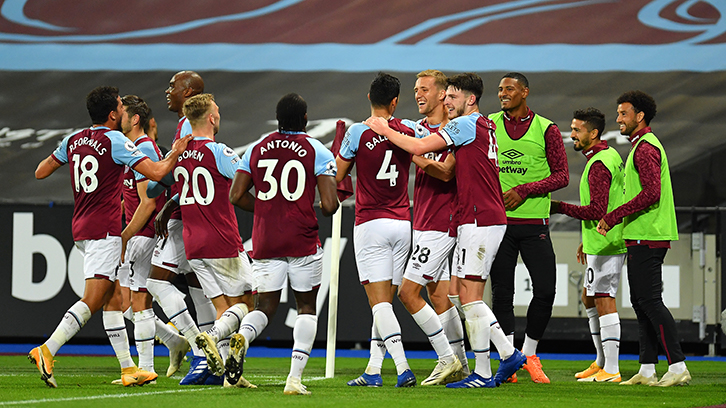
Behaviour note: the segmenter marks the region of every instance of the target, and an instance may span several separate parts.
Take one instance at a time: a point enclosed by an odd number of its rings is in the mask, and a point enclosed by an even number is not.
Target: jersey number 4
[[[297,200],[303,196],[306,178],[305,168],[301,162],[297,160],[291,160],[285,163],[282,169],[279,181],[272,175],[279,161],[278,159],[264,159],[258,161],[258,168],[264,168],[265,170],[262,181],[269,184],[270,188],[266,191],[258,190],[257,198],[264,201],[270,200],[276,196],[279,190],[285,199],[292,202]],[[297,182],[293,191],[289,191],[289,184],[290,174],[294,169],[297,176]]]
[[[392,150],[386,150],[383,162],[376,176],[376,179],[381,180],[389,180],[389,184],[391,187],[395,187],[397,183],[397,178],[399,174],[396,164],[391,164],[392,153],[393,154]]]

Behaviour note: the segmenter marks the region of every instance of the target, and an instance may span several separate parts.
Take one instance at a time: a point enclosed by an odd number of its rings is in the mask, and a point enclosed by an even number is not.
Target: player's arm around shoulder
[[[238,163],[230,190],[229,195],[229,199],[232,204],[249,212],[254,212],[254,208],[255,198],[249,191],[253,185],[253,181],[251,175],[250,159],[253,148],[249,147]]]

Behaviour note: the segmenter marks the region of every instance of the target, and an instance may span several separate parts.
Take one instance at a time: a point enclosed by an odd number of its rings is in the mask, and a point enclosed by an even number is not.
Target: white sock
[[[421,310],[413,314],[412,316],[418,325],[427,336],[432,346],[436,352],[439,358],[449,363],[453,362],[454,353],[449,343],[441,323],[434,309],[430,305],[426,304]]]
[[[120,311],[103,311],[103,322],[106,333],[113,348],[122,369],[135,366],[130,354],[129,343],[123,313]]]
[[[607,373],[614,374],[619,373],[619,365],[618,361],[619,357],[619,350],[621,329],[619,316],[617,312],[599,317],[599,323],[602,342],[602,346],[604,357],[604,366],[602,366]]]
[[[178,334],[173,328],[163,322],[162,320],[155,316],[155,320],[154,318],[156,336],[160,339],[163,344],[169,346],[169,343],[173,343],[176,338]]]
[[[463,311],[461,302],[460,297],[459,295],[447,295],[447,296],[454,306],[455,306],[458,313],[460,319],[463,320],[465,319],[464,311]]]
[[[200,357],[205,355],[196,345],[194,339],[200,332],[187,309],[187,307],[181,294],[170,282],[153,279],[147,279],[147,289],[162,308],[169,319],[188,341],[191,347],[194,356]]]
[[[486,317],[490,324],[490,340],[495,346],[502,360],[506,359],[513,355],[515,350],[512,344],[501,328],[496,317],[493,312],[486,303],[483,303],[487,313]]]
[[[684,372],[687,368],[684,360],[680,362],[674,363],[669,365],[669,367],[668,371],[671,372],[675,374],[680,374]]]
[[[509,342],[509,343],[513,345],[514,341],[514,335],[513,333],[511,334],[506,335],[506,337]]]
[[[380,374],[383,361],[385,356],[386,350],[385,344],[379,333],[374,319],[372,324],[370,346],[370,355],[368,364],[364,373],[371,375]]]
[[[653,376],[656,372],[655,368],[655,364],[651,363],[649,364],[641,364],[639,371],[640,375],[647,378]]]
[[[291,365],[289,377],[300,378],[307,363],[314,343],[317,330],[317,316],[308,314],[297,315],[293,330],[293,338],[294,342],[291,359]]]
[[[79,300],[69,308],[55,330],[45,344],[48,348],[51,354],[55,356],[59,349],[63,345],[75,335],[86,323],[90,318],[92,314],[88,306],[83,302]]]
[[[487,319],[487,313],[483,301],[475,301],[462,306],[465,313],[467,330],[472,350],[475,354],[476,364],[474,372],[485,378],[492,378],[490,362],[490,325]]]
[[[243,302],[230,306],[215,323],[213,327],[206,332],[216,341],[226,338],[238,330],[244,317],[248,311],[247,307]]]
[[[202,289],[190,286],[188,289],[196,311],[197,325],[200,331],[206,331],[212,328],[216,320],[217,312],[210,299],[206,297]]]
[[[599,367],[603,368],[605,363],[605,359],[603,351],[603,344],[601,339],[599,315],[596,308],[592,307],[586,309],[586,315],[587,313],[589,327],[593,343],[595,345],[596,353],[596,357],[595,362]]]
[[[223,362],[227,362],[226,361],[230,353],[230,337],[227,337],[217,342],[217,348],[219,352]]]
[[[155,322],[155,315],[153,309],[147,309],[139,312],[134,312],[133,316],[134,322],[134,330],[135,342],[139,359],[138,367],[149,372],[154,372],[154,339],[156,331]]]
[[[522,353],[529,357],[530,356],[536,355],[536,351],[538,342],[540,340],[537,340],[533,339],[526,334],[525,333],[525,337],[522,349]]]
[[[250,344],[265,329],[268,323],[268,317],[262,312],[258,310],[255,310],[245,315],[242,321],[238,332],[243,335],[248,341]]]
[[[134,321],[134,313],[131,306],[129,306],[123,313],[124,318],[132,322]]]
[[[438,316],[450,345],[454,353],[460,361],[465,372],[469,371],[465,348],[463,326],[456,307],[453,307]]]
[[[385,302],[374,305],[372,309],[374,322],[386,346],[388,352],[394,360],[398,374],[402,373],[410,368],[407,362],[402,342],[400,325],[396,317],[391,303]]]

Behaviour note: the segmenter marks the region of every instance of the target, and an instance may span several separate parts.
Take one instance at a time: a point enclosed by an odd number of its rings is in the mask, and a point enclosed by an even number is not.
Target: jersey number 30
[[[291,160],[285,163],[281,171],[279,183],[272,174],[279,161],[278,159],[264,159],[258,161],[258,167],[266,169],[262,181],[269,184],[270,188],[266,191],[258,190],[257,198],[264,201],[270,200],[276,196],[279,190],[285,199],[292,202],[297,200],[303,195],[306,178],[305,168],[301,162],[297,160]],[[293,192],[289,191],[289,180],[292,170],[296,170],[297,182]]]

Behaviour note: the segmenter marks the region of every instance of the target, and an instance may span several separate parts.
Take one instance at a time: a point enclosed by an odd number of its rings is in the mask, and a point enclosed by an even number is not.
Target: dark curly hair
[[[643,112],[644,114],[644,120],[647,126],[657,114],[656,104],[653,98],[649,95],[639,90],[634,91],[629,91],[622,94],[617,100],[617,104],[619,105],[623,103],[630,103],[633,107],[636,113]]]

